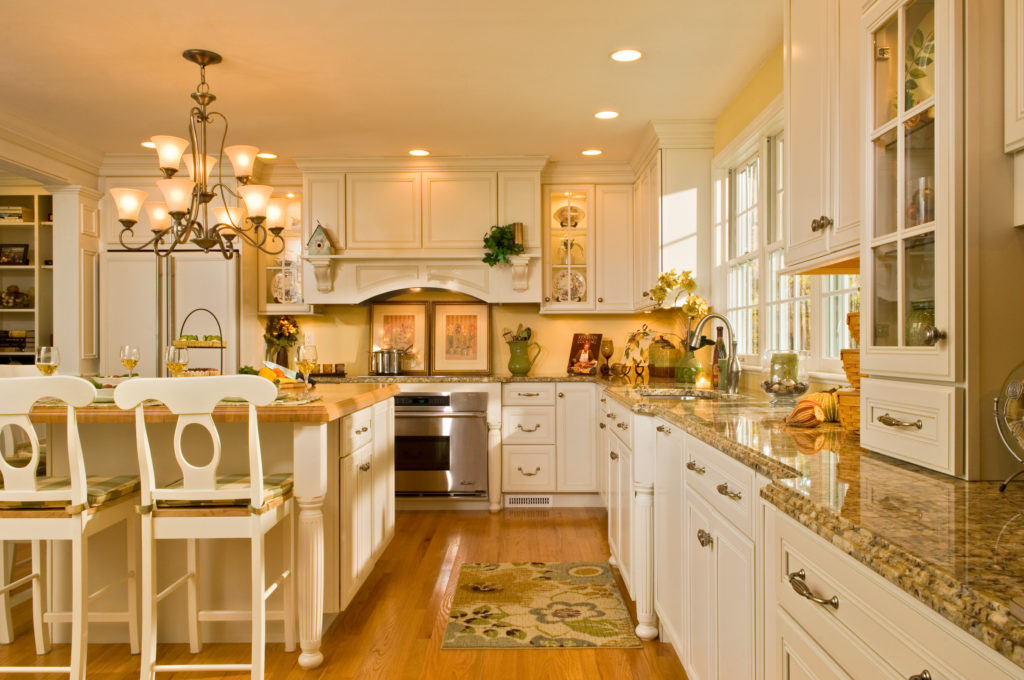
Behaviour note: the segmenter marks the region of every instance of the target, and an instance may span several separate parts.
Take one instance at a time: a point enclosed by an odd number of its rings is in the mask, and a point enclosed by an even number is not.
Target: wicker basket
[[[842,426],[848,433],[859,435],[860,419],[860,394],[859,389],[844,389],[837,392],[839,405],[839,419]]]
[[[861,376],[860,367],[860,349],[843,349],[841,352],[841,358],[844,371],[849,382],[852,388],[859,389]]]
[[[203,348],[224,349],[227,345],[222,341],[183,340],[177,339],[172,342],[172,345],[176,348]]]
[[[855,345],[859,346],[860,342],[860,311],[856,312],[849,312],[846,319],[848,328]]]

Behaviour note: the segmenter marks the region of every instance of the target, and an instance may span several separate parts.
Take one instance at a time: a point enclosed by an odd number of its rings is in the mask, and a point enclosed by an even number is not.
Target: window
[[[783,163],[785,138],[780,113],[732,152],[726,150],[727,162],[716,159],[714,190],[715,290],[716,307],[723,308],[737,332],[739,358],[748,366],[760,366],[760,354],[767,349],[794,349],[810,352],[810,371],[841,374],[840,351],[853,345],[846,326],[846,313],[859,309],[859,277],[855,275],[806,276],[784,274],[784,205],[785,193]]]

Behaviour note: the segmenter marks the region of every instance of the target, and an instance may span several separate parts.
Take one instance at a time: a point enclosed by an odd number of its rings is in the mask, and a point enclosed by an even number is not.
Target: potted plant
[[[267,346],[267,360],[285,367],[289,366],[289,357],[288,350],[297,342],[299,335],[298,324],[293,317],[286,315],[268,318],[264,336]]]
[[[525,249],[523,244],[516,242],[514,224],[492,226],[490,230],[483,238],[485,254],[482,260],[492,267],[500,263],[510,264],[509,256],[522,254]]]

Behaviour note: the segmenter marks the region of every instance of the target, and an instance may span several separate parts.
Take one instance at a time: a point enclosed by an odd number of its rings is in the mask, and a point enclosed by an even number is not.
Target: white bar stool
[[[21,429],[31,442],[31,457],[26,465],[15,467],[0,456],[0,534],[7,540],[32,541],[32,566],[30,574],[0,587],[6,593],[28,582],[32,587],[34,632],[37,654],[50,652],[49,623],[71,622],[71,657],[69,666],[0,667],[0,675],[18,673],[66,673],[76,680],[86,678],[88,621],[128,622],[131,653],[139,653],[135,575],[137,544],[132,500],[138,496],[139,480],[137,476],[87,477],[74,408],[86,406],[96,398],[95,388],[85,379],[67,376],[0,378],[0,426]],[[28,416],[35,402],[46,397],[58,398],[67,404],[67,441],[69,477],[38,477],[40,449],[38,438]],[[127,530],[127,577],[88,595],[88,538],[123,521]],[[41,543],[56,540],[71,541],[72,581],[72,608],[70,612],[49,612],[45,598],[45,565]],[[88,613],[88,603],[126,581],[128,611]]]
[[[253,678],[264,678],[265,634],[267,618],[284,620],[285,651],[295,651],[294,547],[292,537],[292,474],[264,476],[255,406],[270,404],[277,396],[277,386],[261,377],[240,375],[236,376],[171,378],[140,378],[119,384],[113,397],[121,409],[135,409],[138,453],[141,476],[142,556],[142,651],[140,678],[150,680],[159,672],[250,671]],[[189,641],[192,653],[200,652],[199,622],[251,620],[252,634],[251,662],[247,664],[156,664],[157,603],[182,585],[187,585]],[[248,538],[251,544],[251,611],[198,611],[197,539]],[[248,401],[248,475],[217,475],[222,443],[211,413],[219,402],[227,397]],[[165,486],[157,485],[143,402],[156,399],[177,416],[172,448],[183,478]],[[156,590],[156,541],[163,539],[187,540],[187,572],[163,590]],[[286,570],[270,586],[266,587],[264,542],[267,531],[282,523]],[[182,449],[182,434],[188,425],[198,425],[209,433],[214,449],[209,463],[201,466],[190,463]],[[282,612],[267,612],[266,599],[279,587],[283,587],[284,604]]]

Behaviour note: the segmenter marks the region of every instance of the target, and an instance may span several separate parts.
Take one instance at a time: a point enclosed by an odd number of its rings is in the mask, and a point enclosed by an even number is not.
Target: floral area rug
[[[600,562],[515,562],[484,564],[464,564],[461,569],[442,645],[442,649],[619,648],[639,648],[641,643],[634,633],[634,625],[608,564]]]

